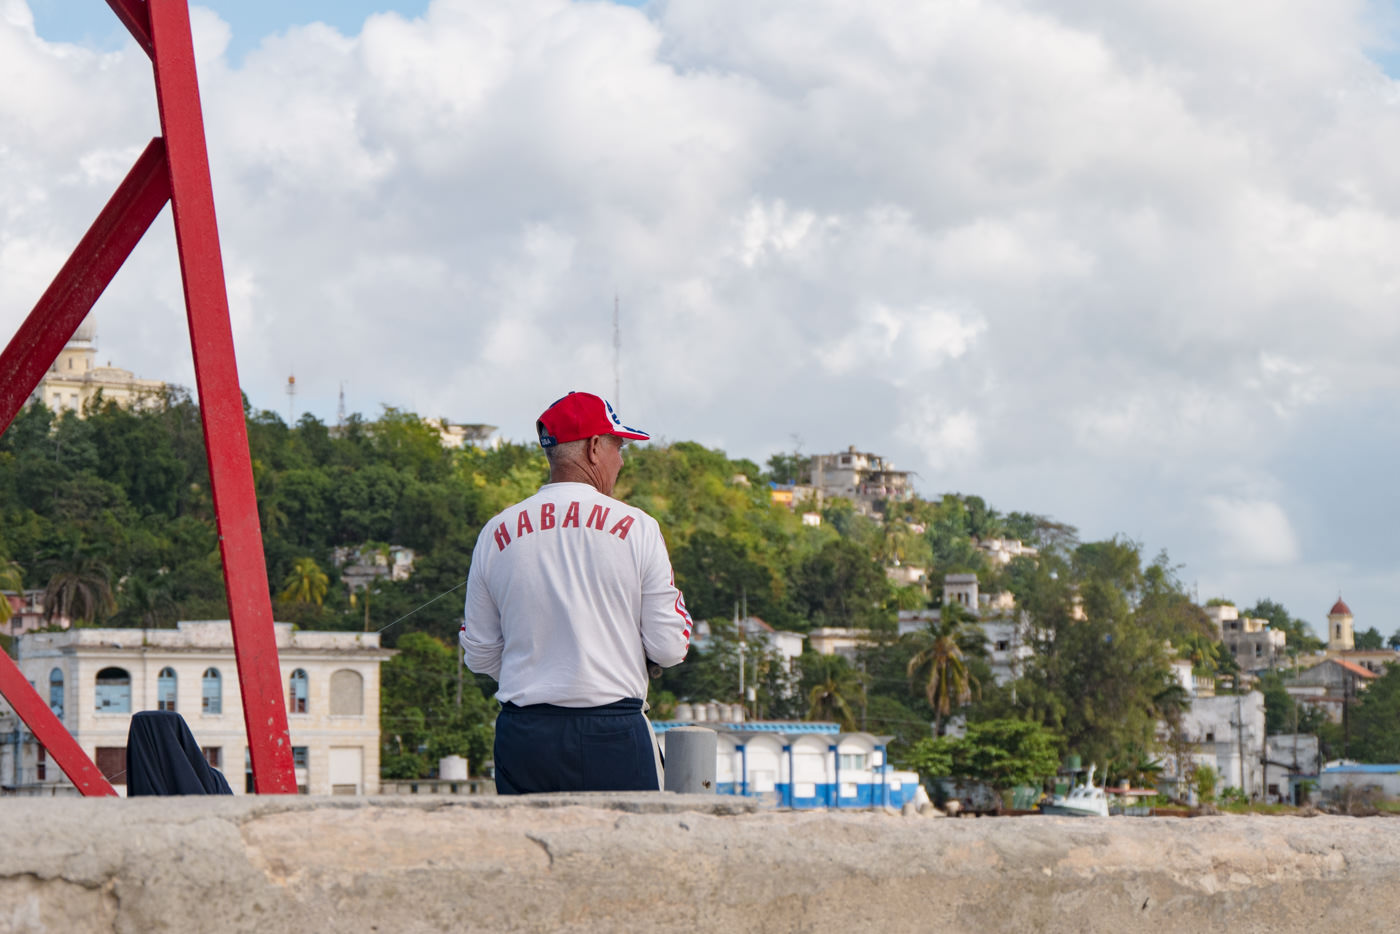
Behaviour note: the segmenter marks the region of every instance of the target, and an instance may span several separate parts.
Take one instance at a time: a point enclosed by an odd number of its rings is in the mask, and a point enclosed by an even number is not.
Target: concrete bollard
[[[671,792],[693,794],[715,793],[715,786],[717,755],[717,734],[713,730],[703,727],[678,727],[665,731],[665,745],[664,790]]]

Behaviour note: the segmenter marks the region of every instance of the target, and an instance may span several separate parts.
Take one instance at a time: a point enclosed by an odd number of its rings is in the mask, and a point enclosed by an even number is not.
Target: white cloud
[[[975,461],[979,450],[978,425],[976,415],[965,409],[952,409],[935,399],[925,396],[906,405],[897,429],[908,443],[921,454],[923,463],[936,468],[944,468],[955,463]]]
[[[850,331],[816,350],[817,358],[828,372],[839,376],[858,368],[872,369],[900,385],[908,375],[936,367],[945,360],[955,360],[966,354],[976,337],[985,328],[982,323],[936,307],[921,306],[905,311],[878,304],[855,314],[859,323]]]
[[[1210,501],[1209,516],[1268,530],[1272,502],[1306,503],[1319,492],[1283,469],[1316,443],[1303,426],[1374,405],[1377,425],[1397,422],[1400,273],[1400,91],[1364,55],[1375,40],[1363,0],[943,2],[663,0],[646,9],[562,0],[433,0],[422,17],[371,16],[357,36],[316,25],[286,29],[231,65],[228,25],[196,7],[194,22],[214,184],[244,385],[254,403],[281,411],[286,374],[295,369],[302,404],[330,418],[343,381],[352,407],[373,411],[379,403],[501,425],[508,436],[527,437],[537,409],[564,388],[612,387],[612,297],[622,300],[624,410],[669,437],[708,439],[754,457],[800,434],[811,448],[857,441],[917,471],[925,493],[955,487],[1083,525],[1089,535],[1123,531],[1190,562],[1220,562],[1213,539],[1181,521],[1172,503]],[[15,328],[157,125],[148,59],[132,44],[113,54],[43,40],[23,0],[0,2],[0,328]],[[168,212],[98,304],[100,353],[143,375],[191,380]],[[1270,553],[1256,542],[1238,553],[1300,562],[1299,539],[1362,567],[1396,559],[1354,546],[1344,530],[1313,528],[1300,510]],[[1387,503],[1391,491],[1354,483],[1345,496]],[[1238,464],[1247,459],[1262,485],[1241,487]]]
[[[1287,565],[1297,561],[1300,555],[1299,541],[1286,513],[1276,502],[1258,499],[1243,499],[1216,496],[1206,499],[1206,507],[1218,539],[1217,544],[1219,559],[1222,563],[1233,566],[1274,566]]]

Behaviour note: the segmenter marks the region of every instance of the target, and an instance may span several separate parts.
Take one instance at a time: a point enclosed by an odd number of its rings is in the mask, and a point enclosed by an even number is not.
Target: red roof
[[[1338,658],[1330,659],[1336,662],[1339,666],[1353,674],[1368,678],[1375,678],[1380,677],[1375,673],[1349,660]]]
[[[1334,615],[1340,615],[1353,616],[1352,612],[1345,602],[1340,597],[1329,612],[1329,616]]]

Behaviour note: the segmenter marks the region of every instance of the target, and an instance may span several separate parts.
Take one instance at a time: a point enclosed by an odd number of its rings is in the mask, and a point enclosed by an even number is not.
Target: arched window
[[[330,713],[334,716],[361,716],[364,712],[364,688],[362,675],[353,670],[343,669],[333,673],[330,680]]]
[[[302,669],[296,669],[291,673],[289,688],[289,712],[295,714],[303,714],[307,712],[308,702],[308,680],[307,673]]]
[[[110,666],[99,671],[96,678],[95,707],[97,712],[108,713],[131,713],[131,681],[129,673],[124,669]]]
[[[177,677],[173,668],[165,667],[158,674],[158,688],[157,709],[163,711],[176,711]]]
[[[64,713],[64,677],[61,669],[53,668],[49,677],[49,704],[52,712],[61,720]]]
[[[202,713],[210,715],[218,715],[222,713],[222,694],[221,675],[218,669],[212,667],[205,670],[202,677]]]

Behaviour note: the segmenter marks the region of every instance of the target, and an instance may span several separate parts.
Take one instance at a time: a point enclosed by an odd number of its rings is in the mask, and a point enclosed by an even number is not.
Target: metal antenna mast
[[[294,410],[295,406],[296,384],[296,380],[294,375],[289,375],[286,388],[286,392],[288,397],[288,412],[289,416],[287,425],[291,426],[295,420]]]
[[[346,418],[344,384],[342,380],[339,386],[339,395],[337,411],[337,428],[343,427]]]
[[[619,311],[620,305],[617,293],[615,293],[613,322],[614,376],[614,388],[613,401],[615,406],[621,406],[620,391],[620,350],[621,346],[620,333],[620,316]]]

